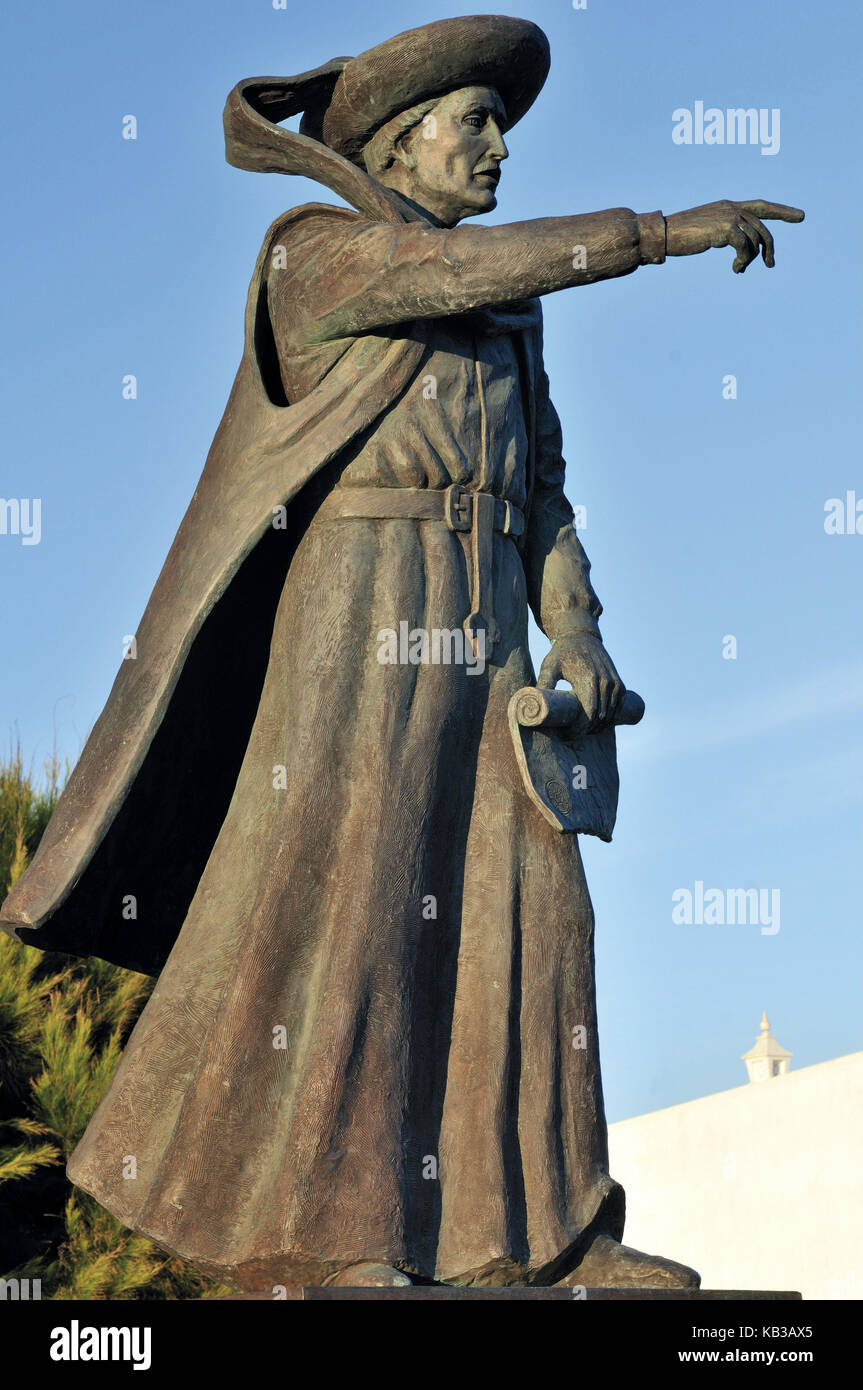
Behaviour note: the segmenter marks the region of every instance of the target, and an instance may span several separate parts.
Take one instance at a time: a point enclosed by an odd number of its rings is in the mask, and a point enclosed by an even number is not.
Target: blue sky
[[[778,265],[733,276],[729,250],[645,268],[623,279],[546,298],[546,365],[563,425],[570,500],[588,508],[583,538],[604,607],[603,635],[625,681],[646,698],[645,722],[620,734],[621,808],[614,845],[583,845],[596,914],[601,1047],[610,1121],[739,1084],[764,1007],[796,1068],[860,1049],[860,897],[863,668],[859,611],[863,536],[825,534],[824,502],[862,488],[861,435],[859,6],[754,0],[741,11],[679,0],[517,4],[324,3],[275,11],[270,0],[70,5],[6,6],[6,211],[0,235],[8,283],[0,497],[43,499],[41,543],[0,535],[1,738],[16,738],[37,769],[56,745],[74,761],[101,707],[196,482],[239,361],[246,288],[265,227],[286,206],[332,195],[302,181],[243,173],[224,164],[220,113],[228,90],[243,76],[296,73],[369,46],[404,28],[468,10],[515,13],[539,22],[551,39],[552,71],[540,101],[511,136],[494,222],[623,206],[667,214],[719,198],[762,197],[806,208],[803,226],[775,225]],[[673,924],[672,892],[695,886],[780,889],[781,929]],[[672,112],[694,105],[780,109],[781,148],[673,143]],[[138,376],[139,399],[121,399],[123,374]],[[138,140],[120,138],[124,115],[138,117]],[[722,399],[724,375],[737,376],[738,399]],[[725,635],[738,638],[737,660],[722,659]]]

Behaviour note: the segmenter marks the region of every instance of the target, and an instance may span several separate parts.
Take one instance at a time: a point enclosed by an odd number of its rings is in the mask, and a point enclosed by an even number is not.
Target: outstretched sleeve
[[[303,255],[295,261],[288,247],[284,269],[268,277],[274,317],[289,320],[298,341],[310,343],[338,339],[420,319],[437,318],[531,298],[568,287],[628,274],[657,257],[656,213],[640,217],[627,208],[620,208],[585,215],[536,219],[490,227],[460,226],[442,229],[417,222],[398,224],[346,219],[321,212],[304,220],[302,231]]]

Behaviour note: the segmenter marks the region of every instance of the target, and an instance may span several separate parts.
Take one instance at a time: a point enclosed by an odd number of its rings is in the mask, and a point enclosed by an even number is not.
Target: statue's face
[[[501,133],[507,114],[495,88],[478,86],[456,90],[442,98],[419,125],[402,138],[396,152],[396,162],[391,169],[393,185],[436,216],[444,225],[453,225],[463,218],[492,210],[496,205],[495,191],[500,178],[500,163],[509,155]]]

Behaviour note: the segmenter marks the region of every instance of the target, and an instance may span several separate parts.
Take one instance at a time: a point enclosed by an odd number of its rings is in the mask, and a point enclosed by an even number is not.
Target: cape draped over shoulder
[[[294,499],[306,483],[398,398],[414,377],[424,356],[423,344],[404,338],[356,338],[317,388],[299,402],[279,405],[273,398],[278,377],[269,340],[264,271],[273,247],[299,217],[319,205],[306,205],[282,215],[269,228],[252,277],[245,317],[245,351],[202,475],[136,631],[136,657],[123,660],[105,706],[90,735],[30,865],[3,905],[1,924],[17,936],[45,948],[101,956],[123,966],[157,974],[175,938],[227,806],[254,713],[265,668],[271,618],[284,580],[284,532],[278,550],[283,564],[268,564],[274,509]],[[156,893],[160,910],[146,912],[146,934],[121,916],[122,896]],[[180,826],[183,864],[170,844]],[[116,915],[106,911],[116,889]],[[254,634],[239,631],[253,617]],[[203,715],[206,728],[190,726]],[[358,214],[329,207],[353,219]]]
[[[419,373],[428,353],[420,326],[391,336],[368,334],[347,341],[344,353],[317,386],[300,401],[284,398],[267,304],[267,268],[274,249],[300,219],[322,212],[347,219],[412,220],[413,212],[356,167],[311,139],[263,121],[242,94],[271,80],[240,84],[228,101],[225,120],[230,162],[319,177],[361,210],[311,203],[289,210],[270,225],[255,265],[247,299],[242,360],[204,469],[135,634],[135,655],[123,660],[103,711],[95,724],[27,870],[0,907],[0,928],[26,943],[79,955],[96,955],[127,968],[158,975],[178,934],[230,802],[265,677],[272,624],[287,569],[286,546],[295,551],[321,494],[305,486],[317,477],[326,486],[327,468],[397,400]],[[513,314],[530,381],[540,354],[538,314]],[[270,153],[264,159],[249,133],[257,123],[269,128]],[[273,530],[274,511],[289,502],[286,530]],[[123,909],[129,895],[135,896],[138,916],[129,921]],[[275,118],[289,113],[283,100]]]

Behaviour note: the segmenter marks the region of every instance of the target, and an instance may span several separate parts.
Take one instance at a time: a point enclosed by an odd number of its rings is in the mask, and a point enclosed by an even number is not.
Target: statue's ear
[[[416,168],[417,160],[414,148],[414,143],[417,137],[418,126],[414,126],[399,135],[392,147],[393,162],[401,163],[409,170]]]

